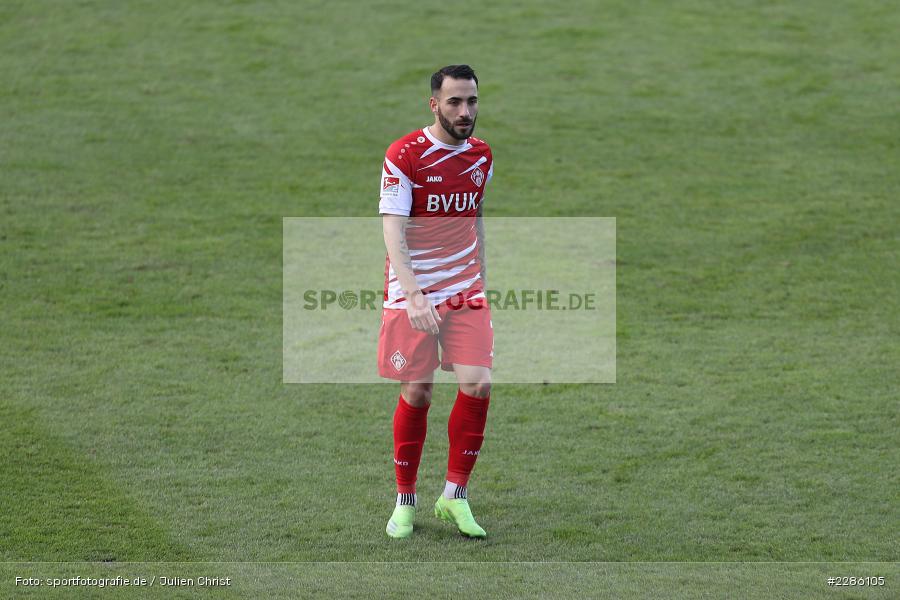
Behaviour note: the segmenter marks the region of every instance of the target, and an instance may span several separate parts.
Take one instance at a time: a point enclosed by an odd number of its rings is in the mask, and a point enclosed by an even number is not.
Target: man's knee
[[[430,405],[432,394],[432,384],[428,383],[406,383],[401,386],[401,393],[405,401],[410,405],[416,407],[420,407]]]
[[[487,398],[490,396],[491,388],[491,384],[490,380],[480,380],[482,381],[461,383],[459,388],[467,395],[479,398]]]

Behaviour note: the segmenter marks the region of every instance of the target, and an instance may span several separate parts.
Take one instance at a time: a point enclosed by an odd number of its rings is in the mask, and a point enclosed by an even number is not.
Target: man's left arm
[[[479,204],[475,223],[477,239],[478,239],[478,254],[481,267],[481,273],[482,285],[485,292],[487,291],[486,274],[487,271],[486,264],[485,234],[483,216],[483,198],[481,204]]]

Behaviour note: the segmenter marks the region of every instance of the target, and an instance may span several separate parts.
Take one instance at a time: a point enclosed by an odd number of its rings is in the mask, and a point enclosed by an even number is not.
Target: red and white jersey
[[[484,297],[480,274],[479,246],[474,223],[484,197],[484,189],[492,176],[493,166],[491,150],[486,142],[472,136],[460,145],[448,145],[435,138],[426,127],[398,139],[388,148],[383,166],[379,209],[380,213],[408,216],[406,236],[414,273],[419,286],[435,306],[462,292],[467,299]],[[384,308],[407,308],[403,292],[388,258],[386,258],[384,300]]]

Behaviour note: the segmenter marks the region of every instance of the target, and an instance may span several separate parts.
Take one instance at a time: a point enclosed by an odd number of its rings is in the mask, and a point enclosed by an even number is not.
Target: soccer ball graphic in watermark
[[[348,290],[341,293],[338,299],[338,302],[341,308],[349,310],[353,308],[357,305],[358,301],[358,296],[353,292]]]

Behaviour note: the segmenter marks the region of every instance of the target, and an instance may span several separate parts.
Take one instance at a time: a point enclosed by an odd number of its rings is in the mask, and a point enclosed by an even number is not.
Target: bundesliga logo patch
[[[382,179],[382,196],[397,196],[399,193],[400,182],[399,177],[384,176]]]

